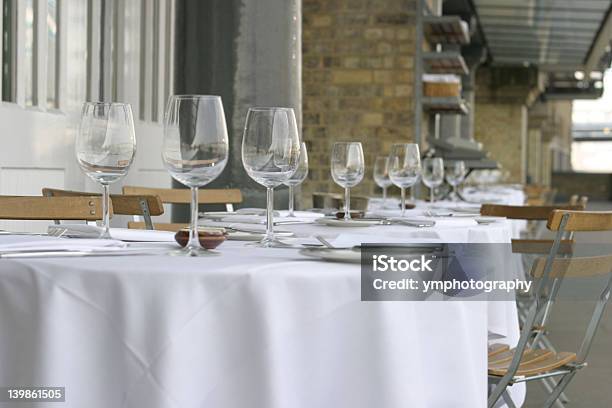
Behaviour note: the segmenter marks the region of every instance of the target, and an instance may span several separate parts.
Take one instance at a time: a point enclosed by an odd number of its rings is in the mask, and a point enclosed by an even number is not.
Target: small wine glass
[[[430,190],[430,202],[434,204],[435,198],[435,188],[442,184],[444,177],[444,164],[442,158],[428,158],[423,160],[423,170],[422,178],[423,182]]]
[[[445,177],[448,183],[452,186],[453,200],[457,201],[459,200],[458,191],[458,187],[463,181],[466,176],[466,167],[464,161],[452,161],[447,167],[445,171]]]
[[[355,186],[361,182],[364,176],[365,168],[364,158],[362,144],[359,142],[338,142],[333,145],[331,160],[331,174],[334,182],[345,189],[345,207],[344,220],[347,221],[351,219],[350,212],[350,188]]]
[[[82,108],[80,124],[75,145],[76,154],[78,162],[83,171],[92,179],[102,185],[104,190],[103,199],[103,212],[102,225],[103,229],[100,238],[110,239],[110,184],[116,182],[126,175],[134,159],[136,151],[136,142],[132,112],[130,104],[120,103],[98,102],[85,102]]]
[[[390,179],[389,172],[389,156],[378,156],[375,161],[373,173],[373,177],[375,182],[378,186],[382,188],[383,193],[382,200],[382,207],[385,208],[387,195],[387,188],[393,184]]]
[[[396,144],[392,145],[389,160],[389,175],[392,183],[401,189],[401,216],[405,216],[406,200],[406,196],[405,189],[414,185],[418,181],[421,171],[420,154],[418,144]]]
[[[191,216],[189,240],[186,246],[179,251],[173,253],[177,255],[194,256],[206,255],[214,253],[203,248],[200,243],[198,235],[198,188],[207,185],[219,176],[225,168],[228,159],[229,145],[225,116],[221,97],[206,95],[174,95],[169,98],[164,119],[164,129],[162,153],[162,160],[167,170],[173,178],[191,189]]]
[[[287,245],[275,238],[273,230],[273,188],[288,181],[298,168],[300,156],[300,143],[296,119],[292,108],[272,107],[269,108],[250,108],[246,118],[242,146],[242,161],[247,174],[256,182],[266,187],[267,191],[266,226],[266,231],[264,239],[255,245],[263,247],[281,247]]]
[[[299,160],[298,167],[290,179],[283,183],[289,187],[289,208],[288,217],[295,217],[294,210],[294,187],[301,184],[306,178],[308,174],[308,156],[307,151],[306,144],[302,142],[300,146],[300,156]]]

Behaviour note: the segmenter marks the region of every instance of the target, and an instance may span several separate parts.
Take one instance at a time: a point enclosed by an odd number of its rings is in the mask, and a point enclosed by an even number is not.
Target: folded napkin
[[[27,251],[82,251],[103,250],[107,251],[124,249],[127,245],[126,243],[118,240],[86,239],[75,239],[41,236],[0,236],[0,252]]]
[[[119,228],[110,228],[110,234],[113,239],[121,241],[144,242],[175,242],[174,236],[174,232],[151,230],[146,230]],[[62,236],[74,238],[98,238],[102,232],[102,228],[94,225],[84,224],[61,224],[59,225],[53,225],[49,226],[49,231],[58,229]]]

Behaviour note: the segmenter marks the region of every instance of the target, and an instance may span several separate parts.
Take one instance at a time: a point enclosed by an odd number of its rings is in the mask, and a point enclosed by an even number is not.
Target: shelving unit
[[[441,13],[441,1],[436,11],[430,10],[426,0],[417,0],[416,43],[417,41],[415,72],[415,130],[417,143],[421,143],[422,113],[426,112],[430,116],[428,121],[433,128],[429,134],[438,140],[440,131],[440,115],[453,114],[468,115],[470,107],[461,97],[428,97],[423,95],[422,77],[423,73],[442,74],[469,75],[469,69],[460,51],[460,47],[470,43],[469,26],[458,16],[446,16],[436,15]],[[430,45],[430,50],[424,51],[422,45],[426,40]]]

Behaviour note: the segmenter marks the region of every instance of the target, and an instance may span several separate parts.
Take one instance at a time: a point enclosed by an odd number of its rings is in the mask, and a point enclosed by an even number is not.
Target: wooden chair
[[[9,220],[76,220],[95,221],[102,219],[102,199],[97,197],[51,197],[29,196],[0,196],[0,219]],[[111,205],[111,215],[112,213],[112,203]]]
[[[154,195],[160,198],[162,203],[167,204],[190,204],[191,200],[191,192],[187,189],[152,188],[129,186],[124,186],[123,191],[124,196],[143,195]],[[240,189],[200,189],[198,196],[199,204],[225,204],[227,211],[233,211],[233,205],[241,203],[243,198]],[[188,224],[172,223],[156,223],[155,228],[159,230],[176,231],[188,227]],[[141,222],[128,222],[128,228],[141,229],[146,225]]]
[[[163,205],[161,200],[158,196],[152,195],[123,195],[111,194],[110,197],[115,215],[128,215],[142,217],[146,229],[154,230],[154,226],[152,222],[151,216],[163,215],[164,211]],[[99,193],[82,192],[48,188],[43,188],[42,192],[43,196],[50,197],[102,197]],[[57,224],[60,220],[55,220]]]
[[[548,218],[547,227],[555,236],[547,257],[541,257],[535,260],[530,274],[537,279],[536,294],[531,305],[517,345],[513,350],[502,345],[489,347],[488,379],[495,385],[488,399],[488,406],[493,407],[501,397],[511,406],[515,406],[507,393],[507,387],[516,383],[557,378],[543,407],[549,408],[555,403],[576,373],[585,367],[588,354],[612,289],[612,255],[607,254],[595,256],[569,258],[559,251],[563,237],[569,233],[577,232],[612,231],[612,212],[597,212],[554,210]],[[578,352],[560,352],[538,347],[542,331],[533,336],[532,326],[544,326],[558,294],[561,283],[565,277],[583,278],[596,277],[603,275],[609,275],[594,309]]]

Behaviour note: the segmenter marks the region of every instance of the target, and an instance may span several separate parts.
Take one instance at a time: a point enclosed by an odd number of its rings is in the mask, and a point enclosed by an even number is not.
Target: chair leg
[[[543,378],[540,382],[547,394],[551,394],[557,384],[553,378]],[[562,391],[558,398],[553,405],[557,408],[565,408],[564,404],[570,401]]]
[[[573,371],[564,375],[553,390],[543,405],[543,408],[549,408],[553,406],[558,399],[560,395],[569,383],[577,371]]]
[[[507,387],[506,390],[503,391],[502,395],[503,399],[508,407],[509,408],[516,408],[516,406],[513,401],[508,392],[508,391]]]
[[[488,408],[493,408],[504,392],[506,392],[508,384],[509,384],[512,378],[508,377],[509,378],[502,377],[499,382],[495,385],[493,390],[490,394],[488,398],[488,402],[487,404]]]

